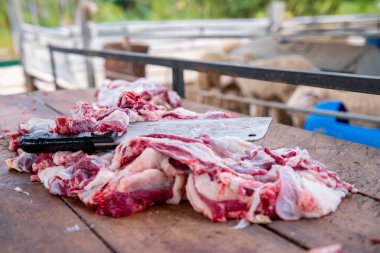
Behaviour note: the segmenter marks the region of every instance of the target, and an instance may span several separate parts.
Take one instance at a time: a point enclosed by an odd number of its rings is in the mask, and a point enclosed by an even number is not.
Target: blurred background
[[[0,7],[0,94],[9,94],[36,90],[51,91],[57,89],[70,89],[99,87],[104,79],[124,79],[132,81],[140,77],[146,77],[171,88],[172,77],[171,70],[167,68],[98,58],[88,59],[75,55],[55,53],[58,86],[54,86],[48,45],[99,50],[106,49],[144,53],[152,55],[196,60],[225,62],[277,68],[312,70],[376,76],[380,76],[380,0],[204,0],[2,0]],[[277,122],[348,139],[338,134],[347,131],[364,131],[367,136],[357,134],[359,142],[374,136],[379,138],[378,144],[380,148],[380,101],[379,96],[273,83],[226,76],[214,73],[199,73],[185,70],[186,95],[188,99],[244,114],[256,116],[271,115]],[[293,108],[315,108],[353,113],[372,116],[372,120],[337,120],[331,117],[320,118],[312,114],[301,113]],[[273,102],[275,106],[261,106],[260,101]],[[343,128],[331,129],[337,123],[345,124]],[[327,127],[316,124],[333,120]],[[225,99],[226,94],[236,99]]]

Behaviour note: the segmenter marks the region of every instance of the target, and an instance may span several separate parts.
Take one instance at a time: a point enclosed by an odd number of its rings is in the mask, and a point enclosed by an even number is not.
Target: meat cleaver
[[[119,144],[131,138],[151,134],[166,134],[177,135],[189,138],[193,138],[205,134],[215,137],[232,136],[248,141],[253,141],[258,140],[264,137],[267,131],[271,121],[271,117],[242,117],[238,118],[216,119],[173,120],[150,122],[137,122],[129,125],[126,133],[119,137],[116,133],[102,135],[98,135],[90,133],[70,134],[58,134],[42,132],[35,132],[32,134],[23,136],[20,140],[19,146],[23,151],[31,153],[38,153],[64,151],[75,151],[82,150],[90,153],[99,150],[108,150],[113,149]]]

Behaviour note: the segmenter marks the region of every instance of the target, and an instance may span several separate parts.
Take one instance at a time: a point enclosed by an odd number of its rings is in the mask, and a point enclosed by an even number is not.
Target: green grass
[[[380,1],[368,1],[362,0],[364,1],[344,1],[339,7],[337,14],[357,14],[361,13],[370,14],[379,14],[380,12]]]
[[[12,36],[10,30],[6,29],[0,29],[0,59],[8,59],[17,57],[14,54],[13,49]]]

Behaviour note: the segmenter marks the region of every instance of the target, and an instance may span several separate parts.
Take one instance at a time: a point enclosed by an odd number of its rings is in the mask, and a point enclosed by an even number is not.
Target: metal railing
[[[172,78],[173,88],[181,97],[185,98],[185,93],[184,70],[191,70],[201,72],[214,72],[225,75],[261,80],[271,82],[276,82],[285,83],[293,85],[300,85],[340,90],[380,95],[380,77],[329,72],[279,69],[278,68],[260,67],[249,65],[226,63],[196,61],[153,56],[139,53],[124,52],[109,50],[91,50],[75,49],[52,46],[49,46],[50,55],[54,84],[58,88],[56,68],[54,57],[55,52],[80,55],[88,57],[92,57],[111,58],[119,60],[124,60],[139,63],[167,67],[172,69]],[[293,111],[313,113],[322,115],[333,116],[338,118],[355,119],[380,123],[380,117],[366,115],[361,117],[356,114],[318,110],[313,108],[296,108],[278,104],[274,105],[270,102],[266,103],[262,100],[249,99],[248,103],[268,106]],[[89,83],[89,87],[95,87],[95,83]],[[241,103],[246,98],[241,97]]]
[[[271,101],[260,99],[247,97],[243,97],[229,94],[216,94],[212,93],[202,90],[191,90],[193,93],[202,97],[208,97],[221,99],[225,101],[240,102],[238,103],[252,104],[258,106],[265,106],[271,108],[300,113],[311,114],[316,114],[335,117],[340,119],[349,120],[357,120],[366,122],[370,122],[380,124],[380,117],[376,116],[366,115],[356,113],[352,113],[340,112],[318,109],[311,107],[305,107],[305,108],[294,106],[290,106],[286,104],[279,102]]]

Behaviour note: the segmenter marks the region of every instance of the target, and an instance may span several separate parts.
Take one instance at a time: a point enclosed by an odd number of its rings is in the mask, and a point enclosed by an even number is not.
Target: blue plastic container
[[[307,130],[325,134],[334,137],[378,148],[380,148],[380,129],[376,129],[365,127],[350,125],[347,120],[340,120],[335,118],[335,117],[319,115],[314,114],[310,114],[307,118],[304,128]],[[318,103],[315,108],[334,111],[346,111],[344,104],[339,101],[333,100],[329,100]]]
[[[367,37],[366,40],[366,44],[369,45],[375,46],[379,48],[380,48],[380,37]]]

